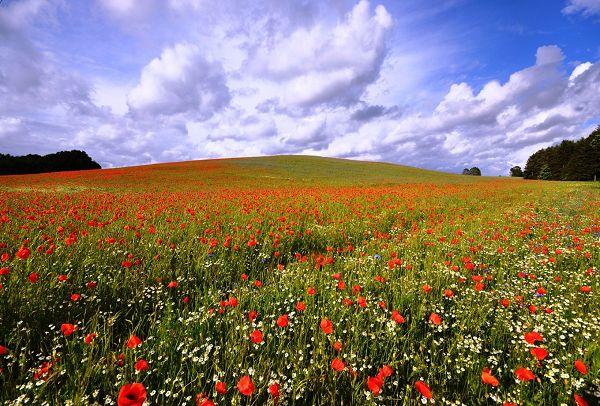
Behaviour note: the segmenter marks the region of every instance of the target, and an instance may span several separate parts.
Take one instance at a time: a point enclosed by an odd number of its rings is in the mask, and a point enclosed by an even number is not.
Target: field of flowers
[[[600,186],[590,183],[525,181],[518,179],[455,176],[390,165],[304,157],[265,158],[204,161],[86,172],[0,177],[0,403],[7,404],[92,405],[331,404],[552,405],[597,405],[600,388],[600,307],[598,275],[600,263]]]

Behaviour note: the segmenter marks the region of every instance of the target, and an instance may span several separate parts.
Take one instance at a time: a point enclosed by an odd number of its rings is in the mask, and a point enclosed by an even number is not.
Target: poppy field
[[[595,405],[600,397],[600,307],[598,275],[600,264],[600,187],[595,183],[525,181],[516,179],[452,175],[393,165],[308,157],[274,157],[200,161],[116,169],[0,177],[0,402],[9,405],[33,404],[64,405],[227,405],[232,404],[421,405]]]

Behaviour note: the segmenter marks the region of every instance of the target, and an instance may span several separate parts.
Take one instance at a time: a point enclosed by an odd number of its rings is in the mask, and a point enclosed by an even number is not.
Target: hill
[[[274,156],[200,160],[88,171],[66,172],[49,176],[45,174],[38,175],[5,177],[0,180],[0,186],[16,187],[25,183],[30,187],[43,187],[65,186],[91,188],[109,188],[114,187],[132,189],[171,189],[252,188],[333,186],[360,186],[411,183],[428,183],[439,184],[477,182],[475,178],[393,164],[311,156],[289,155]]]

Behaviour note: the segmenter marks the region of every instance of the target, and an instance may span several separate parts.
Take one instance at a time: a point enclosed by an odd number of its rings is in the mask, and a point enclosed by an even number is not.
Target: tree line
[[[17,174],[26,174],[50,172],[97,169],[101,169],[101,166],[90,157],[86,152],[77,150],[63,151],[46,155],[29,154],[22,156],[13,156],[9,154],[0,154],[0,175]]]
[[[522,172],[522,176],[526,179],[559,180],[584,181],[600,179],[600,125],[589,136],[576,141],[564,140],[560,144],[539,150],[529,157],[524,170]],[[520,167],[513,167],[511,170],[511,176],[519,176]]]

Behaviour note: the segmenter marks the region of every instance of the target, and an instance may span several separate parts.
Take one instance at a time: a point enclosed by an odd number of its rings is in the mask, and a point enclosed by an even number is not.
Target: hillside
[[[282,155],[278,156],[203,160],[146,165],[132,167],[21,176],[7,176],[0,179],[0,188],[52,188],[56,187],[91,188],[120,188],[135,189],[143,183],[145,189],[182,189],[239,188],[303,187],[318,186],[360,186],[411,183],[429,183],[436,184],[477,182],[481,179],[393,164],[311,156]]]

